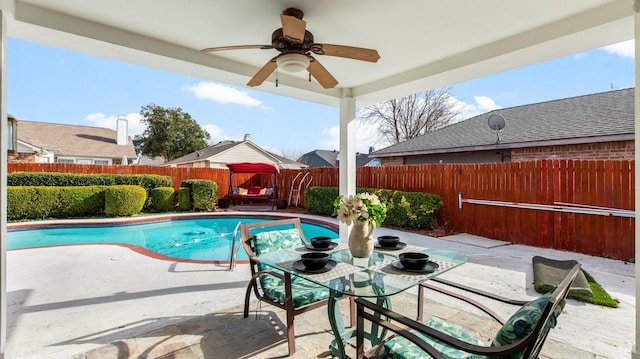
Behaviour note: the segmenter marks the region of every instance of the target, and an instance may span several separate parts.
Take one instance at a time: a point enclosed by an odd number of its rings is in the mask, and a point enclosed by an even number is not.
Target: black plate
[[[313,244],[306,244],[305,247],[307,249],[317,251],[327,251],[335,248],[339,245],[338,244],[337,242],[331,242],[331,243],[328,247],[324,248],[317,248],[312,245]]]
[[[396,246],[392,247],[387,247],[381,246],[377,241],[376,243],[375,241],[374,246],[376,249],[385,250],[389,250],[393,251],[394,250],[398,250],[406,247],[407,245],[407,244],[403,242],[399,242]]]
[[[314,274],[327,272],[328,271],[334,268],[337,264],[336,260],[329,259],[328,263],[323,267],[318,269],[310,270],[307,269],[302,262],[302,260],[299,260],[293,263],[293,268],[301,272],[310,273]]]
[[[396,260],[392,262],[392,266],[397,269],[409,272],[420,273],[431,273],[435,271],[440,266],[436,263],[431,261],[430,260],[424,268],[420,270],[416,269],[409,269],[405,268],[399,260]]]

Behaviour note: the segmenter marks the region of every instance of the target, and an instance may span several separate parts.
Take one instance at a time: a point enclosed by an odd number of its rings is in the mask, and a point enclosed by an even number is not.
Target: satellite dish
[[[499,114],[494,114],[489,117],[488,122],[489,127],[494,130],[498,131],[502,130],[505,126],[506,125],[506,121],[504,116]]]
[[[499,143],[501,140],[500,133],[502,129],[506,126],[506,120],[504,116],[499,114],[494,114],[490,116],[488,120],[488,124],[490,128],[496,131],[497,139],[496,143]]]

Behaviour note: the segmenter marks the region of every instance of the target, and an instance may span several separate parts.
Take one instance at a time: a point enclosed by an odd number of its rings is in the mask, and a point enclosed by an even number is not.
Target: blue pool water
[[[8,230],[7,249],[16,249],[76,244],[103,243],[116,243],[140,247],[167,257],[179,259],[212,261],[213,260],[224,261],[230,258],[232,238],[233,232],[238,222],[247,223],[265,221],[265,218],[255,217],[218,217],[214,218],[200,218],[176,219],[135,224],[43,227],[28,229]],[[302,221],[303,232],[308,239],[317,236],[328,236],[332,238],[337,238],[338,234],[334,229],[317,224]],[[248,259],[245,252],[241,247],[238,252],[237,259]]]

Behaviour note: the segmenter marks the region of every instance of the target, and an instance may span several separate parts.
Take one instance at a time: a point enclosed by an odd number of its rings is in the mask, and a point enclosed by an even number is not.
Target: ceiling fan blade
[[[277,67],[275,60],[276,58],[274,57],[261,68],[253,77],[247,84],[247,86],[253,87],[261,85],[273,71],[275,71]]]
[[[238,46],[233,46],[213,47],[207,48],[200,50],[203,52],[212,52],[219,51],[232,50],[253,49],[271,49],[275,48],[271,45],[236,45]]]
[[[335,87],[339,82],[330,74],[326,68],[319,63],[315,58],[311,57],[312,62],[311,60],[308,70],[311,75],[326,89]]]
[[[303,43],[305,36],[306,23],[305,21],[293,16],[282,14],[280,15],[282,24],[283,34],[286,40],[292,43]]]
[[[376,63],[380,58],[380,56],[376,50],[356,47],[330,44],[313,44],[310,50],[314,53],[320,55],[325,55],[348,58],[358,60]]]

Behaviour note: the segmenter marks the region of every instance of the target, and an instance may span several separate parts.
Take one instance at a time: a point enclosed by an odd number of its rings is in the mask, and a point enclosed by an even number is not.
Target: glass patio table
[[[439,275],[466,262],[468,258],[461,254],[449,251],[421,247],[410,244],[403,248],[396,250],[375,249],[370,258],[355,258],[351,256],[346,244],[340,243],[336,248],[327,252],[332,260],[336,262],[335,267],[328,271],[321,273],[312,273],[300,271],[294,268],[295,263],[300,260],[300,254],[312,251],[304,247],[276,251],[262,254],[258,259],[263,264],[282,271],[289,281],[291,275],[303,278],[329,289],[328,316],[335,338],[330,347],[332,355],[342,358],[347,358],[345,351],[345,342],[355,335],[355,330],[346,331],[338,304],[340,298],[344,296],[375,298],[378,304],[387,308],[391,309],[390,296],[400,293],[422,282]],[[433,271],[425,272],[411,272],[399,269],[394,264],[398,259],[398,255],[404,252],[421,252],[429,254],[430,266],[437,267]],[[370,333],[366,333],[367,339],[375,344],[381,339],[383,333],[379,335],[377,326],[373,326]]]

